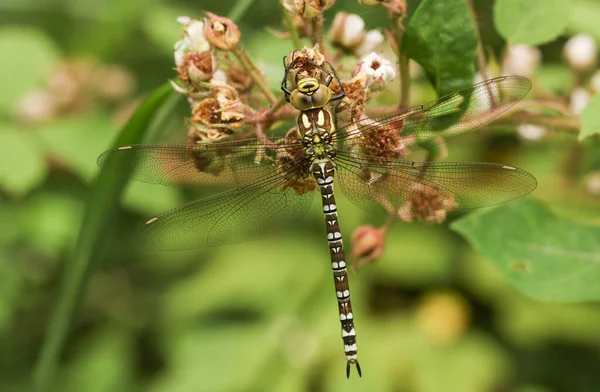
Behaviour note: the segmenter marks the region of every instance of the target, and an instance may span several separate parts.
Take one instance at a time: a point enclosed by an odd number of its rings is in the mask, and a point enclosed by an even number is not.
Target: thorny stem
[[[265,94],[270,105],[274,104],[276,102],[276,98],[263,76],[248,56],[246,52],[242,49],[236,46],[231,50],[238,59],[242,65],[249,73],[252,79],[261,91]]]

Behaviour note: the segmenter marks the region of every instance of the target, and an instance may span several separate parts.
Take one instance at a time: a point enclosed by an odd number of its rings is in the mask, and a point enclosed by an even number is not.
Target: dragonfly
[[[285,136],[181,145],[128,145],[109,150],[98,156],[98,166],[116,173],[128,172],[133,180],[164,185],[200,185],[208,183],[230,185],[230,190],[192,202],[149,219],[136,234],[136,241],[142,247],[159,250],[178,250],[239,243],[274,234],[300,217],[307,211],[316,192],[320,194],[336,294],[348,379],[353,364],[360,376],[355,324],[348,281],[347,264],[334,193],[334,180],[353,204],[370,213],[389,212],[390,207],[409,218],[434,219],[444,217],[449,210],[457,211],[499,204],[525,195],[536,189],[537,181],[531,173],[510,165],[473,162],[420,162],[404,159],[407,153],[445,144],[449,140],[479,128],[520,101],[532,87],[529,79],[518,76],[508,76],[491,79],[423,105],[372,118],[365,118],[337,128],[331,107],[345,96],[344,87],[331,64],[292,54],[285,69],[281,87],[287,101],[298,111],[297,126]]]

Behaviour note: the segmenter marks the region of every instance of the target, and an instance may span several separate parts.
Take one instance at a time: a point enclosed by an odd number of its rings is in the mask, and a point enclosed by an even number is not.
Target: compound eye
[[[329,101],[331,97],[331,91],[327,86],[323,85],[321,85],[319,89],[316,91],[314,93],[311,97],[312,99],[312,103],[313,107],[318,108],[324,107]]]
[[[298,110],[302,111],[311,109],[313,106],[311,97],[308,96],[295,89],[290,96],[290,103]]]

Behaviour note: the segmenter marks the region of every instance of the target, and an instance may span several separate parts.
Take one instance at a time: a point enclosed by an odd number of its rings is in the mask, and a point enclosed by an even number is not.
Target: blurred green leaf
[[[137,182],[131,182],[127,187],[123,200],[123,204],[130,210],[146,214],[158,214],[170,209],[183,205],[183,200],[177,188]]]
[[[82,202],[69,195],[53,194],[44,192],[34,195],[22,208],[21,218],[23,221],[23,234],[33,246],[34,245],[46,254],[56,256],[62,254],[75,239],[81,222],[81,216],[83,208]]]
[[[581,115],[581,127],[580,132],[578,137],[580,141],[587,137],[600,134],[600,94],[595,94],[591,99],[586,106],[584,110]]]
[[[434,86],[440,96],[471,86],[475,72],[474,64],[475,54],[478,45],[477,40],[476,28],[469,9],[464,0],[448,0],[444,1],[432,0],[423,0],[410,20],[403,38],[402,47],[406,55],[413,59],[424,68],[430,81]]]
[[[74,250],[65,267],[60,291],[54,311],[34,373],[34,387],[36,391],[46,391],[53,384],[60,356],[77,310],[85,294],[89,278],[103,250],[102,240],[106,234],[106,229],[121,197],[122,192],[128,180],[124,168],[123,172],[115,173],[105,170],[100,173],[90,196],[77,242]],[[164,84],[140,105],[117,138],[115,145],[119,146],[142,142],[157,111],[162,107],[172,91],[170,84]]]
[[[600,3],[596,0],[577,0],[569,2],[569,6],[571,10],[570,18],[568,26],[568,30],[573,33],[584,33],[592,35],[597,41],[600,41],[600,25],[598,22],[598,16],[600,13]]]
[[[41,150],[32,137],[32,135],[4,124],[0,124],[0,187],[13,196],[22,196],[40,183],[45,177],[47,170],[47,166]]]
[[[361,270],[361,272],[371,277],[376,277],[379,282],[384,282],[388,284],[400,284],[406,287],[417,287],[445,281],[452,273],[453,269],[451,256],[453,245],[446,229],[438,227],[415,223],[416,224],[398,224],[388,235],[386,239],[386,249],[384,255],[376,264],[376,268],[370,268],[366,271]]]
[[[511,44],[520,44],[537,45],[546,43],[558,37],[564,32],[570,17],[571,7],[572,2],[566,2],[562,0],[497,0],[495,4],[494,13],[494,22],[500,34],[504,38]]]
[[[115,134],[115,126],[109,117],[103,113],[85,115],[57,120],[40,125],[36,130],[37,135],[46,147],[48,153],[57,159],[86,181],[91,181],[96,174],[98,169],[95,158],[108,147]]]
[[[59,56],[58,50],[50,38],[40,31],[18,27],[2,27],[0,33],[0,112],[14,114],[20,101],[25,95],[41,85],[56,64]]]
[[[552,301],[582,301],[600,298],[600,287],[597,283],[600,278],[600,228],[571,221],[555,215],[545,206],[533,200],[525,199],[500,206],[491,210],[479,211],[453,223],[450,227],[466,237],[476,250],[488,258],[514,286],[526,294],[539,300]]]
[[[109,328],[105,328],[92,335],[89,340],[78,345],[76,354],[66,368],[64,374],[65,378],[61,391],[70,392],[84,391],[89,392],[130,392],[133,386],[132,380],[134,372],[133,365],[133,340],[130,333]]]
[[[174,43],[181,38],[182,31],[182,25],[177,22],[177,17],[187,15],[191,10],[187,11],[182,8],[163,3],[159,3],[150,9],[148,9],[145,17],[142,21],[144,29],[152,41],[163,49],[165,53],[173,52]],[[192,17],[198,17],[198,15],[189,15]]]
[[[573,84],[574,74],[565,64],[543,64],[537,71],[537,75],[543,87],[549,89],[554,93],[564,95]]]

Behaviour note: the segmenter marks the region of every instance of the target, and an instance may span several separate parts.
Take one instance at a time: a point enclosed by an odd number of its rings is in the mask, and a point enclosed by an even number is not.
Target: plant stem
[[[268,100],[270,105],[274,104],[277,99],[265,80],[263,76],[248,56],[246,52],[238,47],[236,47],[231,50],[238,59],[242,65],[249,73],[252,79],[259,89],[264,93]]]

